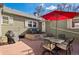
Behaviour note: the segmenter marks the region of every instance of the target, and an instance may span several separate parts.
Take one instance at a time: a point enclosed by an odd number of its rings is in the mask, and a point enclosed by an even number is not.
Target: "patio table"
[[[57,44],[60,44],[64,42],[66,40],[58,39],[57,39],[53,37],[46,37],[45,36],[44,41],[45,39],[50,41],[55,44],[55,46],[54,50],[56,55],[58,55],[58,51],[59,47],[58,49]]]
[[[59,43],[60,44],[66,40],[58,39],[57,39],[53,37],[44,37],[44,41],[46,39],[51,41],[53,43],[57,43],[55,44]]]

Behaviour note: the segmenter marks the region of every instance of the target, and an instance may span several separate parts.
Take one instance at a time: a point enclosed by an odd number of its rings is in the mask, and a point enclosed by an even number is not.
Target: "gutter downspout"
[[[2,8],[0,8],[0,38],[2,35],[2,25],[3,21],[2,16]]]

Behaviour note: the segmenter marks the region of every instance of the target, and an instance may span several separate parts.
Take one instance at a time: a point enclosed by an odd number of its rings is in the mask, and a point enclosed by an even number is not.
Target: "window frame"
[[[27,26],[30,28],[37,28],[38,26],[38,22],[37,21],[29,20],[28,23],[29,24],[33,25],[32,26],[32,27]],[[34,21],[36,23],[36,27],[34,27]],[[31,21],[33,23],[29,23]]]
[[[3,25],[4,24],[9,24],[9,17],[10,16],[4,15],[2,16],[3,20]],[[5,17],[7,17],[8,19],[5,19],[3,18]],[[6,20],[7,22],[8,23],[4,22],[4,21]]]
[[[67,20],[67,29],[79,29],[79,25],[77,28],[75,25],[77,23],[79,23],[79,22],[75,22],[72,20],[78,20],[76,19],[71,19]],[[74,24],[73,25],[73,23],[74,23]]]
[[[3,25],[4,24],[13,24],[14,19],[13,18],[12,16],[4,15],[1,17],[3,18]],[[7,19],[5,19],[2,17],[6,17],[8,18],[7,21],[7,23],[4,23],[4,19],[5,21]]]
[[[27,26],[28,24],[28,28],[33,28],[38,28],[38,21],[31,20],[27,20],[28,22]],[[34,27],[34,21],[36,24],[36,26]],[[30,27],[29,24],[33,25]],[[33,23],[30,23],[31,22]]]

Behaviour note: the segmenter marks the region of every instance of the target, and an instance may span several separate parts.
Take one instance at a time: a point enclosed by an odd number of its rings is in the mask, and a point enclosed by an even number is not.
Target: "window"
[[[37,22],[35,21],[28,21],[28,27],[35,28],[37,27]]]
[[[38,28],[38,22],[33,20],[26,20],[25,18],[25,23],[24,23],[26,28]]]
[[[28,23],[28,27],[32,27],[32,21],[29,21]]]
[[[3,23],[7,23],[7,25],[9,21],[8,16],[3,16]]]
[[[79,19],[73,19],[72,22],[72,27],[77,28],[79,28]]]
[[[33,22],[33,27],[36,27],[36,22]]]
[[[13,24],[13,17],[5,15],[3,15],[3,23],[9,24]]]
[[[72,19],[67,21],[67,25],[68,27],[66,28],[73,29],[79,29],[79,19]]]

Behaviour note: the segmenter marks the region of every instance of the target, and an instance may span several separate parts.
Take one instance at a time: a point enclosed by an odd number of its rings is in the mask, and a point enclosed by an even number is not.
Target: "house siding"
[[[12,30],[14,32],[18,35],[19,35],[28,29],[28,27],[25,27],[25,20],[28,21],[29,20],[36,21],[38,22],[38,28],[42,29],[41,28],[42,25],[40,23],[40,22],[34,19],[29,18],[25,17],[23,17],[19,16],[6,13],[2,14],[4,15],[8,15],[7,16],[13,17],[13,23],[12,24],[8,24],[4,23],[2,25],[2,35],[3,37],[8,30]],[[40,27],[39,25],[41,25]]]
[[[2,36],[4,36],[7,31],[10,30],[14,31],[16,34],[20,34],[21,32],[25,30],[24,23],[25,19],[20,17],[16,17],[14,16],[13,20],[13,24],[8,24],[10,23],[6,24],[7,23],[2,24]],[[9,15],[8,14],[8,16],[9,16]],[[18,20],[18,18],[19,18],[19,19]]]
[[[6,37],[5,34],[8,30],[12,30],[14,33],[19,36],[21,34],[24,33],[29,28],[28,26],[27,27],[25,26],[25,21],[32,20],[32,21],[37,21],[38,22],[38,26],[37,26],[39,28],[42,29],[42,25],[40,24],[40,21],[42,21],[42,18],[39,18],[33,15],[35,15],[25,14],[25,13],[22,13],[22,12],[20,13],[18,10],[17,11],[13,9],[10,8],[5,8],[4,6],[2,10],[3,12],[1,13],[2,16],[5,16],[5,15],[9,17],[12,17],[12,18],[8,18],[12,20],[9,20],[9,22],[8,23],[5,23],[5,22],[7,22],[7,20],[6,21],[4,21],[4,23],[3,22],[4,19],[3,18],[0,20],[0,39],[2,40],[0,42],[2,42],[4,41],[7,42],[7,39]],[[6,17],[4,17],[6,19]],[[12,18],[14,18],[12,19]],[[11,22],[12,21],[12,22]],[[28,24],[27,24],[28,25]],[[6,39],[5,38],[6,38]]]
[[[57,34],[65,34],[67,38],[68,37],[70,38],[74,37],[79,38],[79,29],[68,29],[67,26],[67,20],[62,21],[60,20],[58,21],[57,22],[57,27],[60,28],[67,30],[65,31],[59,30],[58,29]],[[46,21],[46,32],[50,33],[54,33],[52,34],[56,35],[56,30],[57,29],[53,29],[54,26],[56,28],[56,21]],[[79,18],[78,16],[77,18]],[[70,31],[70,32],[69,33],[69,31]],[[76,33],[77,33],[77,34],[76,35]]]

